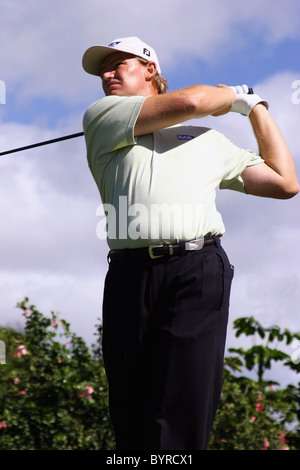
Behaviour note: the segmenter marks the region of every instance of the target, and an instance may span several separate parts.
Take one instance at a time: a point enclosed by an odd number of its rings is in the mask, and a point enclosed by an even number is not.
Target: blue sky
[[[270,102],[270,110],[286,139],[293,154],[298,174],[300,170],[300,105],[295,98],[293,86],[300,77],[300,4],[298,0],[256,0],[245,3],[238,0],[188,0],[116,1],[110,3],[91,0],[0,0],[0,79],[6,84],[6,104],[0,104],[0,151],[82,131],[82,114],[92,102],[103,96],[100,81],[82,71],[81,58],[85,50],[94,43],[106,44],[119,37],[138,36],[156,49],[164,75],[168,79],[170,91],[197,83],[235,85],[245,83]],[[14,326],[23,321],[15,305],[26,296],[43,312],[59,311],[88,342],[93,341],[94,326],[101,315],[102,290],[106,269],[107,244],[96,237],[98,192],[87,167],[83,137],[37,149],[0,157],[0,306],[1,324]],[[231,323],[236,317],[253,315],[266,326],[276,324],[299,332],[300,278],[299,269],[300,255],[297,241],[300,234],[299,197],[286,201],[267,200],[223,191],[218,193],[218,206],[224,218],[226,229],[223,245],[236,269],[231,301],[231,316],[228,333],[228,346],[236,345]],[[214,127],[223,132],[239,146],[257,151],[257,146],[247,118],[232,113],[219,118],[207,117],[197,124]],[[293,378],[281,376],[287,382]]]

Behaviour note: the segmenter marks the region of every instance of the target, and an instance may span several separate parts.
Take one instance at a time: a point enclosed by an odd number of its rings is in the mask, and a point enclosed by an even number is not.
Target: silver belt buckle
[[[153,249],[156,248],[162,247],[165,245],[160,244],[158,245],[150,245],[148,249],[150,258],[153,259],[159,258],[165,256],[163,255],[154,255],[153,253]]]
[[[197,239],[189,241],[185,243],[185,249],[188,251],[194,251],[199,250],[203,248],[205,242],[205,238],[199,238],[201,239]]]

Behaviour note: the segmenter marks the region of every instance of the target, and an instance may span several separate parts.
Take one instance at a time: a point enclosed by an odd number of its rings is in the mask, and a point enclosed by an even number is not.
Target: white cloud
[[[289,1],[288,8],[284,0],[279,0],[275,3],[269,0],[256,0],[247,3],[236,0],[229,0],[225,3],[221,0],[212,0],[208,2],[196,0],[174,0],[171,7],[168,1],[153,0],[151,4],[141,1],[133,1],[129,4],[119,1],[99,5],[96,0],[84,2],[82,14],[85,25],[89,30],[88,38],[96,42],[109,40],[126,35],[138,35],[145,37],[145,41],[151,41],[154,46],[159,48],[164,63],[171,63],[178,53],[186,55],[190,54],[209,59],[211,54],[218,56],[234,46],[232,36],[237,40],[243,40],[243,31],[242,26],[248,22],[254,27],[261,37],[268,36],[270,41],[277,41],[286,37],[299,37],[298,19],[299,5],[296,0]],[[98,30],[101,22],[101,31]]]

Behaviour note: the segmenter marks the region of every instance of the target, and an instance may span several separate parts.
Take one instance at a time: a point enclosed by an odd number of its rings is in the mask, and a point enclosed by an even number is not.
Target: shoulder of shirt
[[[117,96],[113,95],[115,96],[106,96],[99,99],[94,102],[86,109],[85,114],[86,114],[93,111],[95,108],[102,107],[102,106],[105,107],[113,104],[119,102],[117,101],[121,101],[123,97]]]
[[[119,102],[132,101],[140,101],[145,99],[147,97],[138,95],[136,96],[128,96],[108,95],[110,96],[105,96],[99,99],[94,102],[87,108],[86,112],[99,106],[103,106],[104,107],[109,106],[115,104]]]
[[[123,96],[111,95],[109,96],[105,96],[94,102],[87,108],[83,116],[83,127],[85,128],[88,124],[94,117],[100,113],[105,111],[119,103],[131,101],[135,102],[144,100],[147,97],[138,95],[136,96]]]

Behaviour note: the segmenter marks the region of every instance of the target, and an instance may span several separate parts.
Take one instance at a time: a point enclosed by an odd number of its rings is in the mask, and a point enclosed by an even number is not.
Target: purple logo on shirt
[[[184,140],[186,141],[191,140],[196,136],[189,135],[183,134],[185,135],[177,135],[178,140]]]

